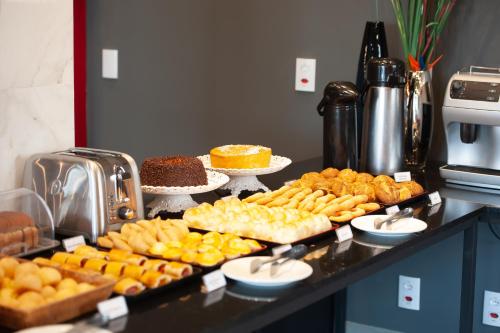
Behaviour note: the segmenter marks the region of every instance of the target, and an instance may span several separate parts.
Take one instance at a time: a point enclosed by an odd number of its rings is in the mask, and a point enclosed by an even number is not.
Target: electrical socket
[[[500,327],[500,293],[493,292],[485,290],[484,294],[483,313],[483,321],[482,319],[483,324],[493,326]]]
[[[399,278],[399,285],[398,306],[405,309],[414,310],[420,310],[420,278],[415,277],[411,277],[400,275]]]

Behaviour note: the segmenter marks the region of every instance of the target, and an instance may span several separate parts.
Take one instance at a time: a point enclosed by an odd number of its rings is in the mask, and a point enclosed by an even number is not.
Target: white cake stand
[[[207,176],[208,184],[199,186],[168,187],[162,186],[149,186],[143,185],[141,188],[143,193],[152,194],[156,196],[154,200],[147,205],[151,209],[148,215],[151,219],[152,218],[161,211],[166,211],[172,213],[177,213],[198,205],[198,203],[192,199],[191,194],[206,193],[214,190],[225,184],[230,180],[228,176],[222,173],[210,170],[207,170]]]
[[[197,156],[203,163],[206,169],[216,171],[230,176],[230,181],[219,188],[222,190],[229,190],[233,196],[238,196],[243,190],[254,191],[262,190],[269,191],[269,190],[264,184],[260,182],[256,176],[274,173],[280,171],[292,163],[292,161],[288,158],[275,155],[271,156],[270,166],[266,168],[242,169],[214,168],[211,166],[210,155]]]

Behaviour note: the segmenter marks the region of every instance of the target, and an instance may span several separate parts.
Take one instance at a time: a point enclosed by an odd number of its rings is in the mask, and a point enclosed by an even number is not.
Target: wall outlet
[[[483,324],[493,326],[500,327],[500,293],[497,293],[485,290],[484,294],[483,315],[483,321],[482,319]]]
[[[103,78],[112,79],[118,79],[118,50],[114,49],[103,49],[102,52],[102,76]]]
[[[315,85],[316,63],[316,59],[297,58],[296,61],[295,91],[315,92]]]
[[[399,279],[399,285],[398,306],[405,309],[414,310],[420,310],[420,278],[404,276],[400,274]]]

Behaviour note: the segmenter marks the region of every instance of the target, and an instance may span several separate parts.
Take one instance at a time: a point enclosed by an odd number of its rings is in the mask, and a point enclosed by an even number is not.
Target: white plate
[[[59,324],[57,325],[49,325],[34,327],[17,331],[17,333],[64,333],[70,330],[74,325],[72,324]],[[94,328],[90,331],[87,330],[86,332],[91,333],[112,333],[109,330],[96,327],[92,327]]]
[[[398,227],[394,230],[374,229],[374,223],[375,219],[380,218],[387,218],[389,215],[367,215],[359,217],[352,220],[351,223],[352,226],[358,229],[369,233],[380,236],[404,236],[425,230],[427,228],[427,224],[423,221],[418,219],[412,218],[408,218],[402,219],[396,222]]]
[[[222,265],[221,269],[225,276],[231,279],[251,285],[262,287],[272,287],[283,286],[303,280],[309,277],[313,271],[312,267],[308,264],[298,260],[291,260],[281,266],[278,272],[275,276],[271,277],[270,272],[270,268],[271,264],[265,264],[257,273],[253,274],[250,273],[250,262],[256,258],[264,260],[272,258],[268,256],[255,256],[253,257],[246,257],[230,261]]]
[[[288,158],[275,155],[271,156],[270,166],[266,168],[241,169],[221,168],[213,168],[211,165],[210,155],[197,156],[203,163],[205,168],[223,173],[230,176],[254,176],[274,173],[281,170],[290,165],[292,161]]]
[[[182,194],[193,194],[209,192],[214,190],[220,187],[225,184],[229,181],[229,177],[222,173],[210,170],[206,170],[208,183],[207,185],[195,186],[179,186],[175,187],[157,186],[149,186],[145,185],[141,186],[142,193],[171,195]]]

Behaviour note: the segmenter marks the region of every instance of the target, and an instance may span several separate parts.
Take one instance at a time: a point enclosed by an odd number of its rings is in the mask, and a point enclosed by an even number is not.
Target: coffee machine
[[[447,165],[440,168],[440,174],[447,182],[464,185],[478,186],[485,188],[500,189],[500,69],[472,66],[470,68],[459,71],[451,77],[447,86],[443,106],[443,120],[446,137],[448,154]]]

